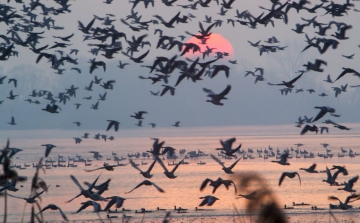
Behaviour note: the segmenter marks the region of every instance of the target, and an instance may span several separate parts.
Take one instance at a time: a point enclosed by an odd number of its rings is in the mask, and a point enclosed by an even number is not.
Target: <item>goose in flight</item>
[[[56,147],[55,145],[51,144],[44,144],[40,146],[45,146],[46,148],[45,153],[45,157],[49,157],[48,156],[53,148]]]
[[[80,203],[83,205],[74,213],[78,213],[90,206],[93,206],[94,210],[94,212],[98,213],[99,212],[101,211],[101,207],[99,203],[98,203],[94,201],[90,200],[88,201]]]
[[[300,168],[300,170],[304,170],[309,173],[318,173],[317,169],[316,171],[315,169],[317,164],[315,163],[308,168]]]
[[[345,176],[347,174],[344,174],[345,172],[346,171],[340,170],[337,171],[332,175],[329,168],[327,166],[326,169],[327,179],[325,180],[323,180],[323,182],[327,182],[330,186],[337,185],[338,185],[338,182],[336,182],[336,179],[339,173],[343,173]]]
[[[254,191],[249,194],[243,195],[244,194],[239,194],[237,198],[235,199],[244,198],[249,200],[253,200],[257,199],[257,191]]]
[[[202,24],[199,20],[200,34],[201,35],[198,35],[192,34],[187,31],[185,32],[188,34],[198,39],[203,39],[208,38],[211,34],[210,29],[211,31],[211,29],[216,23],[211,24],[208,28],[204,29]]]
[[[333,83],[331,79],[330,74],[328,74],[327,77],[326,81],[325,79],[324,81],[328,83]]]
[[[89,22],[91,23],[88,23],[86,27],[85,27],[81,21],[78,21],[79,29],[81,31],[85,34],[90,34],[90,30],[93,25],[95,21],[95,18],[94,18]]]
[[[17,79],[11,78],[8,80],[8,84],[10,84],[12,81],[14,84],[15,89],[17,86]]]
[[[77,185],[80,190],[80,193],[73,198],[65,202],[68,203],[69,203],[75,199],[81,196],[82,195],[86,197],[96,201],[101,200],[106,200],[106,199],[102,197],[98,194],[91,191],[94,187],[97,181],[100,176],[100,173],[99,175],[89,187],[85,190],[78,181],[75,177],[76,176],[70,175],[70,177],[75,184]]]
[[[128,56],[126,53],[122,52],[124,55],[129,57],[129,60],[130,58],[133,62],[137,63],[141,63],[145,62],[142,60],[147,56],[150,51],[149,49],[148,51],[147,51],[143,54],[140,56],[136,58],[132,57],[133,56]]]
[[[241,157],[234,162],[233,164],[228,167],[225,167],[223,163],[216,157],[214,155],[210,154],[210,155],[218,164],[222,166],[222,171],[223,169],[225,173],[229,174],[233,174],[234,172],[232,170],[235,165],[239,162],[242,157]]]
[[[84,170],[87,172],[92,172],[100,169],[104,169],[108,171],[113,171],[114,169],[114,167],[120,166],[118,165],[112,165],[104,164],[103,167],[100,167],[95,169],[89,170]]]
[[[160,96],[162,96],[167,92],[169,91],[172,96],[176,95],[175,94],[175,88],[169,85],[161,85],[164,87],[162,91],[161,92]]]
[[[206,186],[208,185],[213,187],[213,189],[212,193],[214,194],[218,187],[222,185],[222,184],[227,188],[225,189],[229,190],[230,185],[233,185],[235,190],[235,194],[237,194],[237,189],[235,183],[231,180],[223,180],[223,179],[219,177],[218,179],[214,181],[208,178],[206,178],[203,182],[200,187],[200,191],[203,191]]]
[[[135,125],[139,127],[142,127],[142,120],[138,120],[138,123],[136,124]]]
[[[113,126],[115,128],[113,129],[117,132],[119,128],[120,122],[113,120],[107,120],[109,123],[107,128],[106,131],[110,130]]]
[[[222,100],[228,99],[225,96],[229,93],[231,89],[231,85],[227,85],[227,86],[221,93],[217,94],[212,91],[212,90],[205,88],[203,88],[203,91],[207,93],[208,95],[206,96],[211,98],[211,100],[207,100],[206,102],[210,102],[214,104],[215,105],[219,105],[221,106],[225,104],[221,103],[221,99]]]
[[[285,153],[284,153],[280,156],[280,160],[279,161],[275,160],[270,161],[273,162],[277,163],[281,165],[289,165],[291,164],[287,162],[288,154],[288,152]]]
[[[351,54],[353,55],[341,55],[344,57],[348,59],[353,59],[353,56],[356,54]]]
[[[354,177],[349,180],[347,181],[349,182],[344,182],[344,188],[338,188],[338,190],[343,190],[349,192],[353,194],[357,191],[353,189],[354,183],[356,183],[359,177],[359,175],[358,175]]]
[[[148,186],[149,186],[153,185],[159,192],[164,193],[165,191],[154,183],[148,180],[145,180],[139,184],[134,188],[128,192],[125,192],[125,194],[131,193],[133,191],[143,185]]]
[[[170,171],[168,171],[166,167],[160,158],[156,156],[155,158],[157,162],[161,165],[165,172],[163,173],[170,179],[175,179],[177,176],[174,175],[175,171],[176,171],[180,164],[182,164],[182,163],[184,159],[179,162],[179,163],[175,165],[173,169]]]
[[[306,71],[311,70],[319,72],[323,72],[323,68],[322,70],[320,67],[322,64],[327,65],[327,62],[323,60],[317,59],[316,59],[314,63],[308,62],[309,63],[302,65],[305,66],[307,69],[308,70]]]
[[[140,174],[141,174],[146,178],[150,179],[153,175],[149,173],[153,170],[152,169],[154,166],[157,160],[155,159],[149,167],[145,172],[140,169],[132,160],[133,159],[129,159],[129,161],[132,167],[138,170],[139,172],[140,170]]]
[[[352,73],[354,75],[359,77],[360,79],[360,73],[355,70],[351,68],[347,68],[343,67],[342,69],[343,69],[342,73],[340,73],[338,77],[335,79],[333,83],[340,79],[342,77],[346,74],[348,73]]]
[[[140,112],[135,112],[135,115],[133,115],[129,116],[139,120],[140,119],[144,119],[143,116],[143,114],[149,114],[145,111],[138,111]]]
[[[225,141],[220,140],[220,142],[222,146],[222,148],[218,148],[215,150],[221,150],[221,153],[225,154],[227,156],[234,156],[232,157],[236,156],[233,154],[238,151],[239,151],[240,147],[241,149],[242,144],[241,144],[237,147],[234,149],[232,149],[232,145],[236,140],[236,138],[234,137],[232,138],[231,138]]]
[[[154,15],[154,17],[161,21],[162,24],[168,28],[175,28],[173,24],[175,23],[173,22],[178,22],[180,13],[180,11],[168,22],[166,22],[162,17],[158,15]]]
[[[115,204],[116,208],[121,208],[123,204],[126,199],[118,196],[114,196],[110,197],[106,197],[106,199],[111,199],[106,206],[104,210],[104,211],[108,211],[110,208],[111,207]]]
[[[9,96],[7,98],[11,100],[13,100],[18,96],[20,95],[15,95],[14,96],[13,91],[12,89],[9,93]]]
[[[282,82],[284,83],[277,84],[273,84],[268,82],[269,85],[276,85],[280,86],[283,85],[287,87],[288,88],[292,88],[295,86],[293,85],[304,73],[305,72],[300,72],[302,73],[293,79],[287,82],[283,81]]]
[[[126,65],[129,65],[129,63],[122,63],[120,59],[119,64],[117,67],[121,68],[119,69],[124,69]]]
[[[176,121],[178,122],[175,122],[174,126],[173,124],[172,126],[176,127],[180,127],[179,123],[180,125],[180,121]]]
[[[100,66],[102,66],[105,73],[106,69],[106,63],[102,61],[97,61],[94,59],[96,58],[92,59],[88,62],[91,63],[90,68],[90,74],[92,74],[92,72]]]
[[[175,153],[175,151],[176,149],[170,146],[161,147],[163,148],[163,150],[160,154],[160,155],[164,155],[164,154],[168,153],[169,156],[173,156]]]
[[[14,116],[12,116],[11,119],[10,123],[9,121],[8,124],[12,125],[16,125]]]
[[[314,122],[318,120],[324,116],[325,114],[329,112],[330,113],[334,113],[336,112],[335,109],[327,106],[317,106],[314,108],[319,109],[320,109],[320,111],[316,117],[311,121]]]
[[[59,210],[60,213],[62,217],[65,221],[69,221],[68,220],[66,216],[62,210],[61,209],[61,208],[54,204],[50,204],[40,210],[35,216],[36,216],[45,211],[46,210],[50,209],[51,210]]]
[[[47,104],[46,108],[45,109],[41,109],[50,113],[59,113],[58,109],[62,110],[61,109],[61,108],[55,104]]]
[[[302,130],[300,133],[302,135],[303,135],[309,131],[318,133],[318,127],[316,125],[310,126],[311,125],[306,125]]]
[[[28,197],[30,198],[25,198],[12,195],[13,194],[7,194],[10,196],[16,198],[25,200],[26,202],[32,204],[32,203],[36,203],[37,202],[36,198],[40,196],[43,192],[47,191],[50,186],[50,185],[48,186],[43,190],[40,192],[35,194],[35,195]]]
[[[344,203],[338,198],[334,196],[329,196],[328,199],[331,200],[337,200],[339,201],[339,205],[340,209],[345,210],[350,209],[348,208],[352,208],[353,207],[347,204],[354,201],[353,199],[359,200],[360,195],[351,195],[347,197]]]
[[[205,206],[203,205],[211,206],[217,201],[215,200],[220,200],[217,198],[213,196],[209,195],[208,196],[202,197],[199,198],[202,199],[203,199],[201,203],[197,206]]]
[[[154,142],[152,146],[152,150],[150,151],[146,151],[151,153],[155,156],[159,156],[160,155],[160,151],[163,146],[165,142],[166,141],[163,141],[159,143],[159,139],[157,138],[150,138],[155,141]]]
[[[279,179],[279,184],[277,185],[281,186],[282,182],[283,181],[285,177],[293,178],[297,175],[299,179],[300,183],[300,187],[301,186],[301,182],[300,175],[296,172],[283,172],[280,178]]]

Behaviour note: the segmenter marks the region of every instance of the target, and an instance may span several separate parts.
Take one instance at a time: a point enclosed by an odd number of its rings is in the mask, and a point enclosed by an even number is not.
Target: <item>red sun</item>
[[[208,37],[207,37],[206,41],[203,43],[201,39],[197,39],[196,37],[192,37],[185,43],[193,43],[199,46],[201,51],[201,52],[196,51],[198,52],[193,53],[192,49],[188,52],[183,55],[183,56],[188,57],[199,57],[203,58],[204,51],[209,53],[205,56],[205,60],[208,56],[212,57],[210,58],[217,57],[217,53],[219,52],[223,54],[225,58],[230,58],[234,56],[234,51],[232,46],[230,42],[225,38],[222,35],[213,33]],[[183,46],[183,51],[185,48],[185,46]]]

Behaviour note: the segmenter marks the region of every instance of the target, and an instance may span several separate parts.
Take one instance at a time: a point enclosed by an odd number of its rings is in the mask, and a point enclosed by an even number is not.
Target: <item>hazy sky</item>
[[[315,123],[320,126],[322,121],[329,118],[339,123],[360,122],[360,88],[351,88],[350,85],[360,85],[360,79],[349,73],[335,83],[329,84],[324,81],[329,73],[333,81],[342,71],[342,67],[348,67],[359,71],[359,44],[360,28],[357,24],[360,19],[360,15],[354,8],[360,9],[360,2],[350,1],[355,5],[343,17],[333,17],[320,7],[315,14],[302,10],[298,14],[294,8],[288,12],[289,21],[286,25],[282,20],[274,19],[275,27],[258,24],[255,30],[236,22],[234,27],[226,21],[230,19],[237,20],[236,11],[242,12],[247,10],[256,17],[266,11],[258,7],[271,8],[271,1],[256,1],[236,0],[224,17],[219,14],[221,6],[212,1],[206,9],[197,4],[197,10],[185,9],[179,6],[195,3],[184,0],[179,0],[170,7],[165,6],[161,1],[155,1],[155,7],[149,5],[146,9],[141,1],[133,10],[142,16],[141,21],[157,20],[153,15],[161,15],[167,22],[180,10],[180,16],[192,14],[197,17],[186,23],[175,24],[175,28],[167,28],[162,24],[149,24],[148,30],[134,32],[119,20],[130,14],[132,3],[122,0],[114,0],[112,4],[106,4],[98,0],[69,1],[71,11],[56,16],[51,14],[46,16],[55,20],[55,25],[64,27],[63,31],[36,27],[33,32],[44,32],[37,46],[54,45],[55,41],[62,42],[52,36],[67,36],[74,33],[67,48],[60,48],[68,55],[71,49],[79,49],[79,54],[70,56],[78,59],[79,65],[67,63],[63,66],[65,70],[62,75],[58,75],[44,57],[37,65],[36,56],[28,47],[14,46],[19,55],[0,62],[0,77],[7,76],[0,88],[0,101],[5,100],[0,106],[0,129],[7,129],[95,129],[106,129],[109,119],[121,122],[120,128],[136,128],[137,121],[129,116],[141,110],[149,112],[144,115],[143,128],[150,128],[149,122],[154,122],[160,127],[168,127],[180,120],[182,126],[270,125],[285,124],[295,124],[299,116],[313,117],[319,112],[313,106],[329,106],[335,108],[339,118],[327,116]],[[174,97],[167,93],[162,97],[150,95],[150,91],[156,92],[163,90],[162,83],[151,84],[150,80],[139,79],[139,74],[146,77],[155,75],[142,65],[151,65],[157,56],[171,57],[178,54],[177,59],[185,60],[175,48],[171,50],[155,49],[160,34],[154,34],[155,29],[163,29],[163,35],[173,36],[180,41],[179,34],[191,38],[185,31],[196,34],[200,30],[199,21],[207,28],[210,24],[204,22],[206,16],[211,16],[213,21],[219,19],[223,21],[222,27],[212,27],[211,32],[220,34],[230,42],[234,50],[234,56],[221,58],[213,64],[219,65],[223,64],[230,67],[230,75],[227,79],[222,71],[213,78],[205,77],[200,81],[183,80],[176,88]],[[100,51],[97,57],[88,52],[92,48],[89,43],[97,44],[102,42],[94,40],[83,41],[84,35],[78,28],[78,20],[87,25],[95,16],[106,17],[107,13],[115,15],[113,24],[118,31],[126,33],[128,41],[133,36],[138,37],[144,34],[149,35],[143,40],[151,42],[151,46],[146,45],[134,54],[135,58],[150,49],[150,52],[142,64],[137,64],[130,60],[120,52],[112,59],[106,59]],[[309,19],[315,17],[318,22],[327,24],[331,21],[343,22],[354,27],[346,32],[347,40],[340,40],[337,49],[330,48],[322,55],[314,47],[300,53],[306,47],[305,34],[298,34],[293,31],[296,23],[305,24],[301,18]],[[72,85],[78,88],[76,98],[72,97],[65,105],[57,103],[61,108],[60,114],[52,114],[41,110],[49,102],[43,98],[32,98],[28,96],[34,90],[49,90],[56,96]],[[286,96],[280,93],[281,86],[270,86],[266,82],[277,83],[290,80],[297,75],[296,71],[306,69],[301,65],[319,59],[327,61],[327,66],[322,66],[324,72],[307,71],[295,84],[293,91]],[[219,94],[229,83],[232,87],[223,106],[217,106],[207,102],[206,93],[201,89],[208,88]],[[104,80],[116,80],[113,90],[106,90],[95,84],[91,92],[83,90],[96,76]],[[288,46],[284,50],[260,55],[258,48],[250,46],[248,41],[255,42],[266,45]],[[106,73],[100,67],[90,74],[88,60],[93,58],[106,62]],[[250,75],[245,77],[246,71],[254,71],[256,67],[263,67],[265,81],[255,83],[255,77]],[[99,95],[107,92],[107,101],[100,101],[98,111],[89,108],[98,101]],[[336,97],[332,87],[339,87],[348,83],[347,91]],[[319,36],[315,33],[318,29],[308,25],[304,30],[310,38]],[[13,6],[19,15],[23,15],[29,19],[21,10],[23,5],[12,1],[8,4]],[[174,86],[179,75],[179,70],[175,70],[169,79],[169,85]],[[13,25],[0,22],[1,33],[5,34]],[[38,15],[36,21],[43,22],[43,16],[39,7],[31,12]],[[336,39],[330,35],[336,32],[336,26],[332,25],[324,38]],[[274,35],[281,43],[271,44],[263,42]],[[7,82],[9,78],[15,78],[19,81],[17,88]],[[131,63],[122,70],[117,67],[119,61]],[[10,89],[18,96],[15,100],[7,99]],[[23,101],[29,98],[40,101],[40,106]],[[44,1],[45,6],[59,8],[57,4],[51,1]],[[96,20],[93,27],[110,27],[102,24],[103,21]],[[7,124],[14,115],[17,125],[13,126]],[[213,54],[199,61],[208,61],[215,58]],[[124,51],[128,45],[124,39],[120,39]],[[311,1],[309,8],[321,3],[320,1]],[[355,54],[353,59],[347,59],[341,55]],[[75,72],[72,67],[81,68],[82,74]],[[55,49],[45,49],[45,53],[55,53]],[[81,107],[76,111],[74,103],[82,103]],[[83,123],[79,128],[72,122],[76,121]],[[18,32],[22,39],[26,39],[26,34]],[[303,89],[305,92],[295,93],[295,89]],[[314,89],[316,93],[310,94],[307,89]],[[237,64],[231,64],[228,60],[237,60]],[[320,93],[326,93],[328,97],[319,97]],[[87,96],[92,96],[92,100],[83,100]],[[342,4],[346,1],[333,1]],[[24,0],[26,6],[31,2]],[[110,39],[103,43],[110,44]],[[23,23],[17,18],[15,22]],[[333,129],[338,132],[342,130]]]

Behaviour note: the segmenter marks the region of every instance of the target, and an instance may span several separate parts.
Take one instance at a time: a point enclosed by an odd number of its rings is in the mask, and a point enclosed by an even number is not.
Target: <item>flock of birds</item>
[[[113,14],[107,14],[103,17],[95,15],[91,21],[78,21],[78,32],[57,36],[50,34],[54,32],[68,33],[68,29],[57,25],[56,16],[71,14],[71,5],[68,0],[55,0],[50,3],[43,3],[38,0],[27,2],[20,0],[7,0],[7,4],[0,3],[0,25],[8,28],[6,34],[0,35],[0,61],[5,64],[9,60],[15,60],[19,53],[28,50],[34,54],[34,63],[43,63],[46,58],[50,69],[60,76],[64,73],[89,73],[91,77],[88,84],[81,93],[83,101],[92,101],[91,109],[97,110],[116,86],[116,79],[108,80],[104,77],[92,76],[94,70],[101,69],[106,72],[109,61],[119,60],[118,69],[126,69],[126,65],[140,65],[149,71],[149,76],[139,75],[140,80],[150,80],[152,85],[162,83],[157,92],[149,92],[154,96],[175,95],[176,88],[186,80],[190,80],[195,83],[206,78],[215,79],[222,75],[229,79],[232,64],[236,64],[237,60],[228,60],[229,53],[221,50],[215,52],[206,43],[215,28],[223,25],[223,19],[212,20],[212,16],[207,15],[204,21],[198,21],[198,34],[187,31],[183,35],[171,36],[172,31],[180,24],[189,24],[198,17],[192,14],[193,10],[205,10],[209,7],[217,7],[219,18],[226,19],[228,26],[243,26],[253,29],[266,27],[270,28],[281,22],[288,24],[290,11],[331,17],[334,20],[327,23],[317,22],[318,16],[310,18],[302,18],[303,22],[297,24],[293,31],[298,34],[304,34],[307,45],[302,52],[315,48],[321,56],[335,49],[349,39],[348,32],[352,30],[352,25],[336,21],[336,18],[346,16],[358,11],[349,0],[339,3],[321,0],[313,8],[307,0],[289,1],[271,0],[270,10],[260,6],[263,11],[260,15],[253,16],[248,10],[241,12],[233,7],[236,0],[186,0],[187,4],[182,4],[180,0],[164,0],[157,2],[153,0],[133,0],[126,4],[132,4],[131,10],[127,16],[121,19],[121,28],[111,24],[117,20]],[[55,114],[61,113],[63,107],[73,106],[75,110],[81,109],[83,102],[68,103],[76,98],[80,86],[72,85],[63,91],[55,93],[50,90],[34,89],[25,101],[31,104],[45,104],[41,110]],[[125,198],[117,196],[105,197],[100,196],[109,187],[109,182],[97,185],[98,177],[85,188],[71,175],[71,180],[80,188],[80,193],[67,202],[81,196],[91,199],[83,204],[76,213],[92,205],[95,212],[107,211],[114,205],[118,208],[122,207]],[[176,178],[175,172],[184,160],[178,162],[170,172],[158,156],[174,153],[174,147],[163,147],[164,143],[155,138],[151,152],[154,160],[147,170],[143,171],[130,159],[129,163],[146,178],[152,178],[151,169],[157,162],[164,170],[164,174],[171,179]],[[275,84],[268,82],[270,86],[282,86],[281,93],[287,95],[295,88],[297,93],[304,91],[296,87],[299,79],[311,72],[323,73],[327,62],[320,58],[304,64],[295,77]],[[328,197],[340,201],[339,208],[344,209],[352,208],[347,204],[360,198],[352,188],[359,176],[354,177],[343,184],[336,182],[336,177],[340,174],[348,175],[345,167],[335,166],[331,169],[326,169],[327,178],[325,182],[332,186],[345,185],[340,189],[352,193],[344,203],[335,197]],[[314,124],[329,114],[334,117],[340,117],[334,108],[327,106],[315,106],[319,111],[315,118],[299,117],[296,127],[302,128],[300,134],[311,132],[328,132],[328,127],[324,126],[319,127]],[[82,35],[89,48],[92,59],[88,60],[89,70],[81,70],[77,55],[80,50],[73,47],[71,41],[73,37]],[[144,20],[144,16],[135,10],[153,7],[158,4],[163,4],[168,7],[179,8],[179,12],[171,16],[153,15],[151,19]],[[274,35],[263,42],[267,44],[260,44],[261,40],[254,42],[248,41],[262,55],[286,50],[286,46],[275,45],[280,42]],[[223,106],[232,87],[229,83],[219,94],[208,88],[201,89],[206,93],[207,101],[218,106]],[[15,90],[22,80],[0,76],[0,85],[7,83],[11,88],[6,99],[0,101],[5,107],[8,100],[20,100]],[[237,194],[235,183],[230,180],[224,180],[219,177],[217,180],[205,179],[200,188],[201,191],[208,185],[214,187],[213,194],[222,183],[228,190],[232,184]],[[225,156],[234,157],[241,147],[232,148],[235,137],[221,142],[220,152]],[[333,83],[352,75],[360,78],[360,73],[353,68],[343,67],[343,71],[333,80],[329,74],[324,82]],[[265,81],[263,68],[258,67],[253,71],[247,71],[245,77],[251,74],[255,79],[255,83]],[[232,168],[240,161],[241,157],[228,167],[216,156],[211,155],[212,159],[220,165],[226,174],[233,174]],[[118,131],[121,121],[104,118],[104,129]],[[130,193],[142,186],[153,186],[160,192],[165,192],[162,188],[151,181],[146,179],[126,193]],[[41,194],[50,188],[48,186],[27,198],[11,196],[25,200],[29,203],[36,203]],[[293,178],[297,176],[301,184],[299,172],[282,172],[277,185],[281,186],[286,177]],[[150,52],[174,52],[173,57],[157,56],[148,66]],[[210,195],[203,197],[199,206],[214,204],[219,198]],[[141,127],[146,111],[139,111],[130,116],[137,120],[137,126]],[[39,214],[48,209],[54,210],[58,209],[65,221],[66,216],[56,204],[50,204],[38,212]],[[350,130],[350,128],[326,119],[325,123],[341,130]],[[282,165],[290,165],[287,161],[288,153],[284,152],[280,159],[272,161]],[[336,97],[347,90],[348,84],[333,88]],[[44,144],[46,158],[56,146],[51,144]],[[88,172],[102,169],[111,171],[119,165],[106,165]],[[97,101],[90,94],[95,90],[102,90]],[[246,195],[238,195],[247,199],[256,199],[256,192]],[[341,57],[347,60],[354,59],[355,53],[351,52]],[[183,41],[188,37],[199,39],[199,44]],[[8,125],[18,125],[14,114],[9,120]],[[315,165],[303,169],[309,173],[316,173]],[[317,36],[309,38],[310,32],[305,33],[311,26]],[[82,137],[75,137],[75,143],[80,143],[83,138],[89,138],[87,133]],[[93,138],[115,139],[99,133]],[[97,201],[109,201],[103,210]],[[202,53],[196,59],[186,58],[195,53]],[[49,39],[49,34],[52,39],[51,45],[42,42]],[[147,40],[159,35],[156,43]],[[73,121],[76,126],[81,127],[81,121]],[[180,127],[180,120],[171,126]],[[206,50],[202,51],[199,45],[206,45]],[[6,152],[1,155],[13,157],[12,150],[11,155]],[[103,4],[111,4],[113,0],[106,0]],[[155,128],[156,123],[149,122],[150,127]],[[5,190],[11,186],[5,184],[1,190]],[[228,15],[236,10],[236,15],[232,17]],[[150,33],[149,28],[154,28],[154,33]],[[329,36],[329,30],[336,30]],[[309,93],[316,92],[312,89],[308,89]],[[354,89],[360,85],[350,85]],[[328,95],[320,94],[322,98]],[[330,172],[336,169],[335,174]]]
[[[181,172],[181,166],[186,164],[184,160],[189,159],[189,155],[183,152],[179,154],[181,158],[174,164],[172,169],[168,169],[164,163],[165,157],[171,158],[176,157],[176,149],[165,144],[165,142],[157,138],[152,138],[153,142],[151,150],[145,152],[152,155],[147,157],[153,160],[145,170],[135,163],[135,162],[128,153],[129,162],[112,165],[105,163],[100,167],[93,169],[84,169],[85,172],[91,172],[103,170],[108,171],[113,171],[117,168],[124,168],[128,165],[137,170],[145,179],[124,194],[134,193],[135,190],[139,190],[144,186],[152,186],[160,193],[165,193],[165,189],[157,184],[150,180],[153,176],[152,172],[154,165],[160,165],[163,170],[164,175],[171,180],[177,179],[178,175],[174,173]],[[85,181],[83,186],[74,175],[70,175],[70,178],[79,189],[80,192],[72,198],[66,201],[66,203],[72,202],[77,198],[83,196],[89,200],[85,202],[81,202],[80,208],[72,213],[78,213],[91,206],[94,212],[108,212],[107,218],[112,217],[108,213],[128,213],[130,210],[122,208],[127,198],[118,195],[108,196],[104,196],[103,193],[109,191],[111,179],[101,183],[97,183],[101,174],[91,183]],[[320,170],[316,169],[317,165],[315,163],[309,167],[299,169],[310,174],[326,173],[326,178],[322,180],[331,186],[337,187],[337,190],[341,190],[351,193],[344,202],[335,196],[329,196],[329,200],[339,200],[339,205],[330,204],[330,209],[339,209],[346,210],[354,208],[350,203],[360,200],[360,196],[353,187],[360,175],[352,177],[343,183],[336,181],[339,174],[346,176],[349,174],[345,166],[333,165],[330,169],[326,166],[326,170]],[[218,163],[226,175],[230,176],[238,172],[233,170],[240,160],[245,157],[246,152],[241,151],[242,144],[235,146],[236,138],[235,137],[224,140],[220,140],[220,147],[212,151],[219,151],[218,156],[210,154],[211,159]],[[235,179],[224,179],[220,176],[216,179],[205,178],[200,186],[200,191],[204,191],[205,187],[212,187],[212,194],[200,197],[201,201],[195,211],[207,210],[198,207],[207,206],[211,206],[220,199],[214,196],[215,193],[222,184],[228,190],[233,187],[236,199],[245,198],[243,199],[254,200],[259,199],[261,191],[254,190],[248,194],[239,194],[237,187],[237,183]],[[28,197],[23,197],[17,196],[12,193],[7,195],[11,197],[24,200],[30,204],[38,203],[41,195],[49,189],[50,185],[45,184],[42,190],[33,194]],[[291,165],[288,159],[293,150],[286,149],[282,152],[277,152],[278,156],[270,162],[285,166]],[[8,147],[2,151],[0,158],[0,163],[10,163],[6,161],[22,150]],[[301,187],[301,179],[299,171],[291,172],[285,171],[280,174],[278,182],[279,187],[283,184],[286,178],[293,178],[297,177]],[[58,210],[64,220],[69,220],[59,205],[52,203],[38,210],[37,216],[47,210]],[[16,186],[17,179],[14,179],[10,181],[6,180],[2,185],[0,192],[4,190],[15,192],[19,190]],[[42,144],[45,148],[45,158],[50,155],[51,150],[57,146],[50,144]],[[222,161],[219,156],[228,159],[236,159],[229,167]],[[97,151],[91,151],[97,160],[102,160],[103,157]],[[187,209],[179,207],[174,210],[180,213],[186,213]],[[141,209],[140,211],[136,210],[135,213],[142,213],[153,212],[150,210]],[[45,167],[47,165],[39,163],[34,166],[38,169]],[[107,202],[104,209],[99,202]],[[303,204],[294,204],[294,206],[310,205],[302,203]],[[287,207],[285,204],[285,209],[292,209],[295,207]],[[316,210],[324,210],[315,206]],[[298,148],[304,144],[298,143]],[[112,155],[117,155],[113,151]],[[117,210],[110,210],[114,208]]]

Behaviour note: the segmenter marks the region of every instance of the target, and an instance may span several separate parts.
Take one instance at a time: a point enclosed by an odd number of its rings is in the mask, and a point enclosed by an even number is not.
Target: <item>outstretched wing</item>
[[[154,183],[152,182],[151,181],[152,184],[159,192],[164,193],[165,191]]]
[[[200,187],[200,191],[203,191],[205,187],[206,187],[208,183],[212,181],[211,179],[207,178],[202,182],[202,183]]]
[[[282,182],[287,175],[286,171],[285,173],[284,171],[279,179],[279,181],[278,185],[281,186]]]
[[[216,157],[214,155],[210,154],[211,157],[220,165],[224,168],[225,168],[225,167],[221,161]]]

